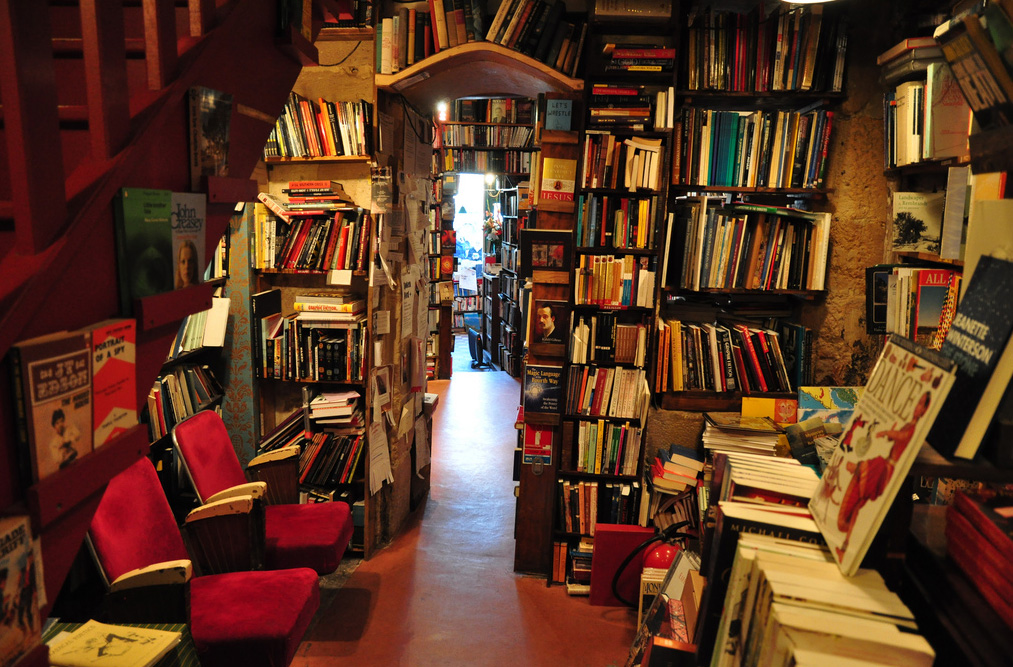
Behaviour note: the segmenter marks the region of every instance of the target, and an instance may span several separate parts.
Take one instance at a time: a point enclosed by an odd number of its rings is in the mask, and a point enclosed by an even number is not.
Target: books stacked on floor
[[[314,397],[309,403],[309,409],[310,419],[321,425],[327,425],[342,426],[352,428],[363,426],[363,413],[360,394],[356,391],[343,391],[341,392],[323,392]]]
[[[331,102],[319,97],[317,101],[306,98],[293,91],[271,131],[264,149],[264,158],[279,157],[289,158],[298,157],[306,158],[317,157],[370,155],[371,151],[370,133],[366,130],[372,126],[373,106],[367,100]]]
[[[590,591],[591,570],[593,550],[593,538],[583,537],[574,548],[568,550],[570,568],[566,580],[567,592],[572,595],[588,595]]]
[[[1013,498],[1001,496],[989,498],[957,491],[954,503],[947,507],[946,522],[946,551],[950,558],[964,573],[988,604],[1009,628],[1013,628],[1013,564],[1009,557],[1013,550]]]
[[[791,542],[769,535],[742,535],[737,543],[715,642],[699,643],[701,651],[721,657],[717,664],[770,664],[825,665],[833,664],[932,665],[936,654],[926,639],[919,634],[913,615],[897,595],[888,589],[881,575],[873,569],[861,569],[849,577],[843,575],[824,546]]]
[[[784,430],[768,418],[758,417],[745,417],[736,412],[706,412],[705,417],[705,425],[702,437],[703,446],[711,451],[749,453],[774,456],[778,447],[779,437]]]
[[[674,67],[675,49],[665,44],[622,44],[606,43],[603,48],[604,63],[604,71],[608,73],[663,73],[672,72]]]
[[[299,468],[299,485],[327,488],[351,482],[355,477],[365,444],[365,436],[361,434],[355,435],[344,435],[327,432],[313,433],[300,455]]]
[[[658,453],[650,467],[650,479],[652,488],[664,493],[674,494],[696,487],[699,483],[699,474],[703,469],[704,463],[702,454],[690,448],[673,444],[667,449],[661,449]]]

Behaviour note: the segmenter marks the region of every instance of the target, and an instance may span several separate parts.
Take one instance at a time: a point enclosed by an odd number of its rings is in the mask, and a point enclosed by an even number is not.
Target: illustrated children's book
[[[809,509],[842,572],[849,576],[857,570],[919,451],[954,381],[956,364],[937,353],[893,334],[886,343],[852,415],[809,503]]]

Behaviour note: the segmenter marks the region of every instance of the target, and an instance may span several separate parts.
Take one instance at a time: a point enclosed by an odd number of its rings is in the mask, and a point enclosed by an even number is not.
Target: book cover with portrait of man
[[[43,479],[91,452],[93,448],[91,390],[91,351],[88,333],[80,331],[72,332],[64,331],[18,342],[11,348],[16,404],[16,419],[19,442],[27,452],[31,467],[30,477],[33,482]]]

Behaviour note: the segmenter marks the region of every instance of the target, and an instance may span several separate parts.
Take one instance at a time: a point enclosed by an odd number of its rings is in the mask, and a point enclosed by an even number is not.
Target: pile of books
[[[207,365],[197,365],[188,364],[177,366],[156,379],[147,397],[147,404],[149,412],[149,427],[153,440],[169,434],[177,423],[208,407],[224,394],[224,390]]]
[[[725,613],[717,630],[715,642],[700,642],[700,649],[729,658],[728,664],[851,664],[912,665],[932,665],[936,654],[926,639],[919,634],[913,615],[896,594],[888,589],[880,574],[872,569],[860,570],[850,578],[843,575],[825,547],[813,544],[797,543],[771,536],[750,534],[739,537],[724,599]],[[750,600],[748,604],[739,604],[739,600]]]
[[[611,73],[663,73],[672,72],[674,67],[675,49],[663,44],[622,44],[606,43],[603,48],[603,55],[605,59],[604,71]]]
[[[274,215],[268,215],[266,210],[258,206],[256,216],[254,269],[283,269],[307,271],[364,270],[368,264],[367,251],[373,219],[371,215],[362,209],[348,208],[333,208],[331,204],[316,201],[311,209],[293,208],[267,193],[259,193],[258,200]]]
[[[948,555],[964,573],[986,601],[1009,627],[1013,628],[1013,564],[1009,558],[1013,545],[1013,525],[1010,518],[1013,499],[1001,496],[990,498],[957,491],[953,504],[947,507],[945,535]]]
[[[654,98],[641,86],[602,84],[597,83],[592,86],[591,95],[589,99],[588,128],[630,127],[637,129],[650,129],[654,120]]]
[[[658,453],[650,467],[650,479],[652,488],[665,493],[677,493],[699,485],[699,476],[704,467],[703,454],[691,448],[673,444],[667,449],[660,449]]]
[[[363,419],[362,405],[360,401],[361,395],[355,391],[345,391],[341,392],[322,392],[312,399],[309,404],[310,419],[319,424],[323,424],[354,427],[362,425]]]
[[[716,452],[746,453],[775,456],[778,445],[779,436],[783,433],[783,429],[768,418],[756,417],[745,417],[736,412],[706,412],[705,417],[705,426],[702,438],[704,447]]]
[[[365,436],[361,434],[355,435],[343,435],[327,432],[313,434],[304,448],[299,461],[300,485],[329,488],[339,484],[349,483],[355,476],[365,443]]]

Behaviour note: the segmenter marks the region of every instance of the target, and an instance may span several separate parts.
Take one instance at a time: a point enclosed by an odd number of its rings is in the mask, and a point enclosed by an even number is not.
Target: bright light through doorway
[[[483,227],[485,216],[485,193],[484,174],[460,174],[458,194],[454,198],[454,206],[455,214],[454,223],[457,239],[455,254],[457,259],[483,261]]]

